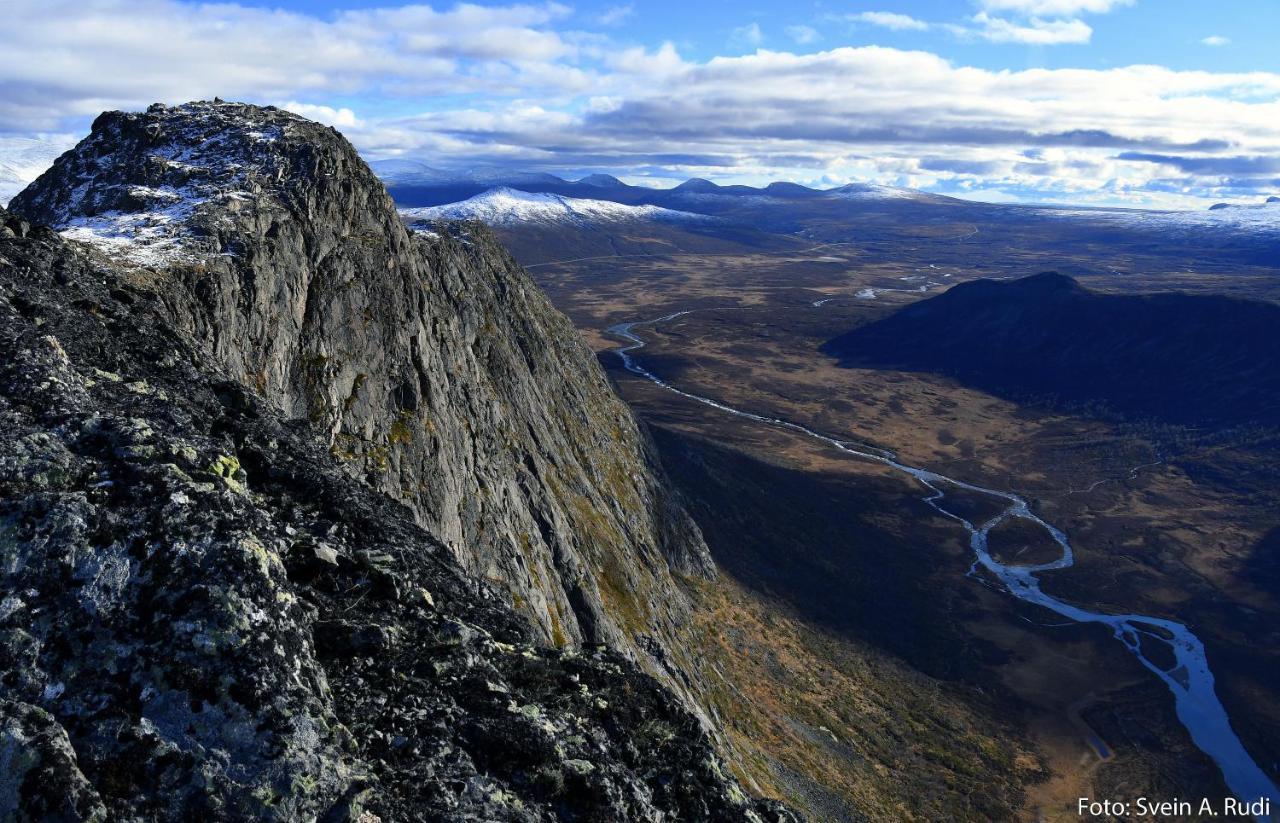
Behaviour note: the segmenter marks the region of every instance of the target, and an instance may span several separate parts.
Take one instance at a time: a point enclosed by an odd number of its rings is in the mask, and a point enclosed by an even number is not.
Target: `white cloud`
[[[222,4],[192,5],[166,0],[6,0],[6,24],[0,28],[0,122],[13,129],[54,129],[67,116],[94,114],[106,108],[219,96],[276,99],[374,89],[388,95],[501,90],[517,84],[527,90],[573,88],[590,84],[580,71],[567,65],[576,58],[577,47],[550,27],[570,12],[558,3],[485,7],[463,4],[443,12],[424,5],[346,11],[328,20],[291,12]]]
[[[974,34],[991,42],[1037,45],[1084,44],[1091,40],[1093,29],[1080,19],[1066,19],[1049,20],[1033,17],[1024,22],[1018,23],[1003,18],[990,16],[985,12],[980,12],[972,18],[977,28],[960,31]]]
[[[1013,43],[1031,45],[1084,44],[1091,40],[1093,29],[1080,19],[1045,18],[1038,16],[1010,18],[992,15],[983,10],[970,17],[967,24],[933,24],[896,12],[869,11],[846,15],[844,19],[900,31],[923,31],[938,27],[964,39],[980,38],[995,43]],[[1074,8],[1082,4],[1062,2],[1021,2],[1017,0],[993,0],[989,5],[1020,14],[1025,9],[1041,7],[1050,8]]]
[[[981,10],[971,18],[972,26],[951,25],[947,28],[961,37],[979,37],[990,42],[1036,45],[1087,44],[1091,39],[1094,30],[1079,17],[1084,14],[1105,14],[1119,7],[1132,5],[1136,0],[974,0]]]
[[[1212,35],[1202,39],[1201,43],[1207,46],[1216,47],[1223,47],[1229,45],[1231,42],[1230,38],[1219,35]]]
[[[736,28],[731,32],[731,42],[740,45],[752,47],[758,46],[764,42],[764,35],[758,23],[753,22],[752,23]]]
[[[347,12],[328,18],[224,4],[198,6],[158,0],[6,0],[13,9],[0,33],[0,129],[15,133],[81,131],[100,110],[213,97],[275,103],[339,127],[368,156],[416,156],[435,166],[514,165],[532,169],[597,168],[673,177],[853,179],[980,190],[1031,191],[1062,198],[1118,198],[1216,196],[1228,188],[1273,187],[1277,174],[1262,175],[1254,158],[1275,156],[1280,145],[1280,74],[1176,71],[1156,66],[1086,69],[993,70],[955,64],[933,53],[873,47],[839,48],[806,55],[761,49],[764,34],[756,23],[744,28],[751,55],[696,61],[684,59],[675,46],[619,48],[600,35],[566,31],[568,11],[557,5],[456,6],[445,12],[414,5]],[[966,29],[972,35],[1023,43],[1083,42],[1089,28],[1079,20],[1015,15],[1066,6],[1006,5],[979,10]],[[1075,12],[1101,11],[1101,4],[1076,4]]]
[[[632,47],[609,55],[606,61],[610,68],[625,75],[638,76],[646,76],[658,81],[671,77],[683,71],[687,65],[672,42],[666,42],[654,52],[650,52],[642,47]]]
[[[1105,14],[1118,7],[1132,5],[1135,0],[977,0],[979,7],[986,11],[1005,12],[1027,16],[1052,17],[1071,17],[1086,13]]]
[[[600,25],[607,26],[617,26],[635,15],[635,7],[631,4],[612,6],[597,16],[596,20]]]
[[[868,11],[849,15],[848,19],[895,30],[925,30],[929,28],[929,24],[905,14],[881,11]]]
[[[803,45],[816,42],[822,38],[817,30],[810,26],[806,25],[793,25],[787,27],[785,30],[788,36],[797,43]]]
[[[339,127],[358,127],[364,125],[350,108],[341,108],[337,109],[327,106],[290,101],[281,105],[280,107],[312,120],[332,126]]]
[[[951,184],[968,181],[1066,198],[1115,200],[1160,184],[1170,171],[1145,159],[1119,157],[1136,147],[1166,146],[1165,153],[1215,157],[1280,143],[1280,75],[1258,73],[1227,75],[1139,66],[1120,69],[993,71],[955,65],[928,53],[869,47],[800,55],[769,51],[700,63],[668,64],[665,80],[640,87],[562,131],[540,118],[519,123],[517,143],[509,121],[502,130],[466,135],[473,147],[501,143],[511,156],[538,163],[541,155],[526,146],[558,144],[562,163],[569,158],[627,166],[661,165],[701,176],[808,175],[836,170],[890,183]],[[1184,178],[1188,188],[1208,191],[1215,173]]]

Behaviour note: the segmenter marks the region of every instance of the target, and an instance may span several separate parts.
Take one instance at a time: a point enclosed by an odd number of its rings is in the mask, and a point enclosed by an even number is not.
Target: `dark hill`
[[[607,174],[590,174],[576,181],[579,185],[586,185],[604,188],[620,188],[626,185],[621,180],[614,176]]]
[[[937,297],[911,305],[889,317],[829,341],[822,349],[849,366],[927,371],[952,376],[969,385],[1011,399],[1044,401],[1063,408],[1084,409],[1188,425],[1228,426],[1252,423],[1280,426],[1280,305],[1231,298],[1170,293],[1116,296],[1089,291],[1067,276],[1045,273],[1010,282],[982,280],[959,285]]]

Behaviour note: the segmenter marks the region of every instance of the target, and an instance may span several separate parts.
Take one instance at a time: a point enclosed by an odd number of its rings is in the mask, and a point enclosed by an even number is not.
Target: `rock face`
[[[204,292],[194,270],[161,274],[120,264],[0,210],[0,763],[0,819],[117,820],[473,820],[772,819],[786,814],[746,797],[721,768],[695,718],[653,679],[614,651],[536,648],[542,634],[511,609],[508,598],[458,565],[455,555],[480,564],[494,547],[467,548],[467,529],[498,525],[481,502],[461,513],[448,547],[415,522],[414,511],[383,493],[382,471],[363,484],[306,420],[293,419],[240,381],[248,369],[265,369],[265,396],[283,398],[286,411],[313,410],[335,444],[350,420],[371,419],[374,403],[396,403],[414,427],[442,407],[430,379],[380,399],[357,392],[348,409],[327,405],[346,368],[287,363],[285,340],[340,312],[344,302],[323,301],[293,315],[283,303],[272,336],[253,307],[269,310],[267,267],[240,269],[244,291],[224,295],[234,263],[211,262]],[[487,242],[439,244],[414,276],[463,277],[463,261],[500,267],[504,259]],[[499,356],[469,319],[429,310],[414,331],[427,359],[426,329],[454,324],[481,363]],[[387,473],[404,478],[412,451],[387,447]],[[527,507],[555,505],[549,493],[504,488]],[[382,385],[393,366],[372,360],[364,386]],[[308,242],[319,271],[344,254]],[[405,494],[425,523],[435,497]],[[233,313],[226,329],[213,325],[215,305]],[[456,436],[435,416],[435,443]],[[458,372],[440,390],[467,391]],[[182,302],[180,285],[211,302]],[[217,344],[223,363],[210,362],[205,343]],[[388,226],[407,250],[417,244]],[[423,294],[409,280],[404,300]],[[491,406],[495,423],[510,411]],[[365,440],[382,436],[372,421]],[[409,443],[429,440],[425,426]]]
[[[174,328],[210,350],[222,368],[289,416],[306,419],[354,476],[409,505],[421,525],[447,545],[466,571],[505,590],[514,608],[532,619],[542,639],[561,646],[603,642],[630,652],[679,683],[671,658],[687,608],[671,573],[710,574],[707,552],[695,525],[664,489],[651,446],[578,335],[488,232],[469,223],[414,235],[406,230],[385,190],[346,140],[329,128],[276,109],[216,102],[101,115],[89,136],[11,203],[12,211],[94,245],[121,265],[138,267],[133,280],[158,298],[157,310]]]

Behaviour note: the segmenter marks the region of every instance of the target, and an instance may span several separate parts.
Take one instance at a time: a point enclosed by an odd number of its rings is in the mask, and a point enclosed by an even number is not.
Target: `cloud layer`
[[[440,9],[417,5],[347,12],[328,19],[228,5],[188,6],[165,0],[88,0],[82,2],[10,0],[14,6],[0,35],[0,129],[18,134],[72,129],[102,109],[217,96],[280,104],[341,129],[369,156],[417,156],[436,166],[495,166],[618,173],[671,179],[694,175],[755,181],[784,177],[817,184],[869,180],[992,196],[1165,204],[1273,193],[1278,171],[1263,159],[1280,153],[1280,74],[1223,74],[1138,66],[1104,69],[995,71],[954,64],[932,53],[868,46],[799,54],[761,48],[761,43],[815,43],[823,35],[807,25],[774,34],[747,20],[735,37],[746,55],[689,61],[672,44],[645,48],[614,43],[609,27],[637,13],[625,4],[588,17],[556,3]],[[1106,12],[1126,3],[1115,0],[982,0],[966,28],[983,39],[1051,43],[1074,42],[1090,27],[1071,15]],[[931,23],[863,13],[859,22],[911,32]]]

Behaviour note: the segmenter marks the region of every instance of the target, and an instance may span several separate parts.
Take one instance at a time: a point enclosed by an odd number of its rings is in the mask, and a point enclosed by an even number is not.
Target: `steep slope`
[[[216,102],[101,115],[86,139],[11,203],[14,211],[96,245],[113,260],[138,265],[134,280],[157,296],[170,322],[210,349],[222,367],[291,417],[307,419],[354,476],[409,505],[420,523],[449,546],[466,570],[505,589],[514,607],[534,621],[544,639],[559,645],[601,641],[633,654],[680,684],[679,635],[687,607],[672,572],[709,573],[710,567],[697,527],[663,489],[650,445],[571,324],[556,311],[491,235],[473,224],[454,236],[413,236],[406,230],[384,188],[343,138],[331,129],[276,109]]]
[[[936,297],[913,304],[883,320],[854,330],[827,343],[824,349],[849,365],[929,371],[946,374],[996,395],[1190,425],[1228,426],[1250,424],[1280,425],[1280,345],[1274,332],[1280,322],[1280,306],[1258,301],[1170,293],[1143,295],[1106,295],[1084,289],[1068,276],[1046,273],[1010,282],[976,281],[959,285]]]
[[[465,575],[447,548],[415,524],[410,510],[352,478],[305,422],[291,420],[209,362],[205,349],[175,327],[149,272],[116,264],[0,210],[0,772],[0,819],[15,820],[725,820],[786,819],[786,812],[746,798],[716,759],[696,720],[651,678],[611,651],[577,653],[533,647],[537,636],[491,588]]]
[[[701,572],[708,566],[699,536],[659,484],[647,442],[568,321],[559,315],[491,237],[473,227],[459,237],[411,237],[385,192],[350,145],[330,129],[282,111],[217,102],[101,115],[87,138],[13,202],[13,210],[94,243],[115,259],[159,266],[163,274],[142,274],[181,327],[209,346],[222,364],[292,416],[306,417],[366,483],[410,503],[421,523],[445,541],[470,571],[505,585],[515,601],[557,643],[586,640],[631,645],[631,635],[651,631],[677,599],[669,588],[669,567]]]

